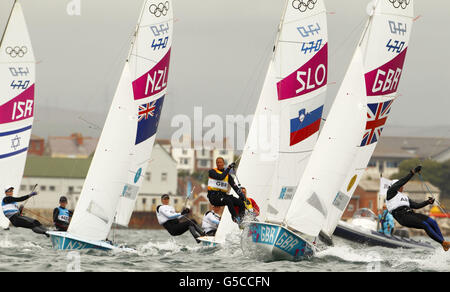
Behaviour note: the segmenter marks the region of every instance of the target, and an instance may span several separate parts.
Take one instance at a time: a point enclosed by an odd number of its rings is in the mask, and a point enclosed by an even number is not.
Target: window
[[[386,167],[389,168],[398,168],[399,163],[395,161],[386,161]]]
[[[152,204],[156,204],[156,199],[152,199]]]
[[[209,163],[208,164],[208,160],[204,159],[201,159],[199,162],[200,166],[203,167],[208,167]]]
[[[147,181],[151,181],[151,172],[146,172],[145,177],[145,178]]]
[[[40,151],[41,150],[41,146],[40,143],[34,143],[35,149],[36,151]]]
[[[368,206],[369,209],[373,209],[373,202],[374,201],[370,200]]]
[[[46,186],[45,185],[41,185],[40,188],[41,191],[46,191]]]
[[[369,161],[368,166],[369,167],[376,167],[376,161],[371,161],[373,160]]]
[[[220,153],[220,155],[227,155],[228,153],[228,151],[226,150],[221,150]]]
[[[167,173],[162,173],[161,176],[161,181],[167,181],[167,177],[168,177]]]
[[[26,190],[26,186],[25,185],[21,185],[20,189],[21,191],[25,191]]]
[[[143,198],[142,200],[142,204],[144,204],[145,206],[146,202],[146,198]]]
[[[183,149],[182,152],[183,155],[187,155],[187,150]]]
[[[174,199],[174,204],[176,205],[178,203],[178,199]]]
[[[49,186],[49,190],[51,191],[55,191],[55,186]]]
[[[35,185],[30,185],[29,187],[29,191],[30,189],[31,191],[35,189]]]
[[[68,188],[68,192],[71,193],[75,192],[74,191],[74,187],[73,186],[69,186]]]

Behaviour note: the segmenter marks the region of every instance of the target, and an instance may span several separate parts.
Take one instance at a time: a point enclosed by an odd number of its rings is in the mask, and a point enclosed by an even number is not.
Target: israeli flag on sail
[[[161,112],[164,100],[164,95],[162,97],[156,100],[140,105],[138,111],[138,124],[135,145],[137,145],[147,140],[155,134],[156,134],[159,122]]]

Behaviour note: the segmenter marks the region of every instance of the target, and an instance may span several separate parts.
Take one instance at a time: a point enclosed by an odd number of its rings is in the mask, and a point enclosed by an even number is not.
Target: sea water
[[[8,231],[0,230],[0,271],[38,271],[59,272],[63,271],[100,272],[116,271],[181,272],[281,272],[286,271],[293,272],[312,271],[327,272],[350,271],[379,271],[383,272],[394,271],[414,272],[421,271],[450,271],[450,252],[445,252],[437,243],[435,250],[395,249],[380,247],[370,247],[335,238],[335,246],[324,248],[316,254],[313,258],[299,262],[281,261],[259,261],[249,256],[242,251],[239,236],[231,237],[227,243],[219,248],[203,247],[195,242],[189,232],[181,236],[172,237],[164,230],[115,230],[115,240],[135,249],[135,252],[86,250],[78,251],[63,251],[53,250],[49,239],[44,236],[22,228],[12,228]]]

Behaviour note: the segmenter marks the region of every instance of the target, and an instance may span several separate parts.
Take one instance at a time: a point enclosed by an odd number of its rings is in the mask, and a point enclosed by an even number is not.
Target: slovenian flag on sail
[[[320,124],[322,116],[323,110],[323,105],[318,108],[307,113],[305,108],[298,111],[298,116],[290,120],[290,146],[295,145],[306,139],[316,133],[320,128]]]
[[[161,112],[164,100],[164,95],[162,97],[156,100],[140,105],[138,111],[138,124],[135,145],[139,144],[147,140],[155,134],[156,134],[159,122]]]

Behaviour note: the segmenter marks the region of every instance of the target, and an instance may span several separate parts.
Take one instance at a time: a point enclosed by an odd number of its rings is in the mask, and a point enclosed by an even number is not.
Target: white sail
[[[127,64],[123,70],[121,78],[109,112],[97,147],[72,219],[68,229],[69,233],[87,240],[105,240],[113,223],[119,199],[127,183],[132,157],[131,149],[136,135],[136,111],[132,98],[131,75]]]
[[[288,193],[296,189],[299,180],[317,139],[321,121],[327,81],[327,57],[328,43],[325,5],[322,0],[308,2],[296,0],[287,0],[281,23],[275,49],[267,74],[237,173],[239,180],[246,188],[249,196],[257,202],[261,211],[259,219],[276,221],[283,218],[292,198]],[[216,236],[216,241],[223,242],[227,234],[238,227],[231,219],[228,209],[224,211]]]
[[[5,189],[11,186],[15,188],[15,192],[19,191],[26,160],[28,147],[32,129],[34,113],[35,75],[35,59],[26,23],[20,3],[16,1],[13,6],[10,17],[0,43],[0,178],[1,176],[0,195],[1,199],[3,198]],[[7,229],[9,222],[0,211],[0,227]]]
[[[153,1],[145,1],[131,51],[129,61],[133,83],[133,94],[134,106],[138,112],[138,134],[132,148],[132,163],[128,175],[128,183],[119,201],[116,218],[116,223],[124,226],[128,226],[144,176],[150,161],[164,99],[166,93],[173,32],[173,14],[172,1]]]
[[[380,0],[371,2],[369,11],[371,16],[328,116],[325,124],[286,218],[288,226],[309,236],[317,236],[322,229],[328,236],[332,234],[357,185],[362,173],[365,169],[375,146],[364,146],[368,141],[366,135],[373,122],[370,113],[376,103],[386,117],[396,92],[401,74],[411,25],[412,9],[412,1],[402,1]],[[381,135],[382,126],[377,134]]]
[[[339,190],[338,200],[343,201],[339,206],[331,207],[323,230],[328,236],[332,235],[357,186],[365,171],[376,146],[389,115],[392,104],[397,96],[398,88],[403,70],[404,63],[410,38],[414,14],[413,0],[407,1],[400,1],[380,0],[371,3],[368,8],[372,15],[369,21],[368,29],[361,41],[360,47],[364,57],[363,61],[364,67],[365,90],[367,109],[367,115],[363,137],[356,147],[357,153],[352,165]]]

